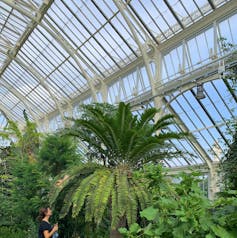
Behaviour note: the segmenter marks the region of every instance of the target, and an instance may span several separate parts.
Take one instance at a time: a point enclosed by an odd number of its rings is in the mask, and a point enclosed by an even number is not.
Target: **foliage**
[[[229,148],[222,163],[222,169],[224,176],[223,175],[225,182],[226,186],[231,189],[237,189],[237,137],[236,124],[235,126],[235,132],[233,136],[233,139],[232,143]]]
[[[26,228],[28,223],[27,218],[35,220],[40,206],[44,205],[47,201],[47,193],[49,189],[49,184],[48,177],[43,174],[40,168],[38,163],[30,163],[26,160],[20,161],[13,161],[11,172],[13,177],[10,198],[9,196],[9,201],[12,203],[11,206],[13,217],[13,223],[17,224],[21,227]],[[25,219],[22,218],[25,217]]]
[[[90,237],[97,238],[108,238],[109,236],[109,223],[110,223],[108,219],[103,219],[100,225],[101,226],[97,226],[92,222],[85,222],[84,215],[84,208],[80,216],[76,217],[77,218],[72,218],[71,213],[70,213],[60,221],[60,237],[69,238],[79,238],[77,237],[84,238],[92,238]]]
[[[96,158],[109,167],[114,167],[121,164],[126,164],[130,167],[135,168],[151,161],[156,162],[164,158],[169,158],[174,155],[168,150],[170,147],[169,140],[182,138],[187,134],[171,132],[167,126],[174,124],[174,116],[167,114],[154,122],[153,118],[159,111],[158,109],[152,108],[145,110],[140,117],[133,115],[129,104],[121,102],[116,110],[109,113],[97,104],[82,107],[83,113],[81,119],[75,119],[73,128],[67,130],[67,133],[77,137],[88,144],[93,154],[98,156]],[[158,134],[157,131],[162,131],[163,132]]]
[[[214,203],[214,208],[215,206],[214,213],[214,214],[217,220],[218,218],[222,224],[225,228],[227,230],[235,234],[235,238],[237,235],[237,190],[227,190],[221,193],[220,193],[218,198]]]
[[[237,56],[236,45],[233,44],[227,41],[228,40],[224,37],[220,37],[219,41],[221,49],[224,54],[229,54],[228,58],[225,60],[225,64],[226,64],[224,73],[222,75],[223,80],[230,80],[232,83],[232,88],[229,88],[229,90],[235,90],[237,85],[236,86],[237,80],[237,65],[232,63],[235,62],[236,62]]]
[[[12,141],[9,148],[2,153],[3,157],[1,158],[7,167],[2,175],[5,180],[3,186],[5,193],[1,194],[1,207],[5,207],[1,212],[1,224],[12,227],[12,229],[18,228],[29,231],[34,228],[33,222],[37,214],[38,209],[46,199],[46,195],[49,182],[46,175],[41,172],[40,164],[37,161],[37,156],[39,144],[39,138],[40,134],[37,132],[35,123],[29,121],[28,117],[25,112],[23,112],[26,124],[26,125],[23,131],[18,127],[17,122],[9,121],[4,133],[0,136],[4,135],[12,139]]]
[[[130,171],[123,168],[118,168],[115,170],[111,170],[107,168],[101,168],[99,171],[98,168],[95,172],[83,180],[75,192],[72,197],[73,209],[73,216],[77,216],[85,203],[85,215],[86,221],[93,221],[99,226],[106,208],[111,198],[111,205],[112,209],[111,218],[112,227],[116,226],[118,218],[125,216],[129,225],[136,221],[137,215],[138,206],[141,206],[143,209],[148,204],[149,198],[146,190],[141,182],[131,177]]]
[[[104,214],[108,212],[108,207],[112,208],[111,217],[112,227],[116,226],[119,218],[125,216],[129,224],[131,224],[136,221],[138,208],[145,208],[150,200],[145,187],[141,181],[132,177],[130,170],[119,167],[113,170],[105,167],[94,164],[87,165],[78,168],[70,174],[67,174],[68,178],[54,191],[52,193],[55,198],[56,208],[61,206],[61,217],[64,217],[70,210],[72,204],[73,204],[72,211],[72,216],[77,218],[79,212],[83,212],[85,217],[85,222],[94,222],[99,227],[104,218]]]
[[[179,133],[174,133],[168,130],[168,126],[174,123],[174,119],[172,115],[165,115],[155,122],[152,120],[159,110],[154,108],[148,109],[142,113],[140,117],[133,115],[130,106],[121,102],[117,108],[107,105],[100,104],[88,105],[82,107],[82,114],[80,119],[75,119],[72,127],[63,132],[78,138],[88,145],[90,151],[88,155],[93,156],[98,163],[97,167],[93,164],[91,171],[89,165],[87,174],[81,168],[73,175],[67,174],[68,180],[63,183],[59,191],[54,193],[54,198],[51,200],[56,204],[63,204],[60,215],[64,216],[69,213],[72,206],[72,217],[78,217],[84,211],[86,222],[91,222],[99,226],[102,220],[109,217],[111,221],[111,233],[115,231],[117,228],[137,221],[138,211],[144,208],[149,202],[149,193],[143,179],[135,176],[134,171],[149,162],[158,162],[164,158],[174,156],[168,151],[169,147],[168,140],[183,138],[185,134]],[[162,130],[162,134],[156,132]]]
[[[42,166],[43,170],[54,176],[58,175],[59,173],[75,163],[79,163],[80,162],[80,158],[77,152],[77,146],[73,139],[67,136],[62,136],[58,134],[53,134],[51,135],[47,135],[45,139],[44,139],[40,148],[39,154],[39,158],[42,162]]]
[[[163,181],[157,188],[154,185],[154,180],[151,180],[152,186],[152,191],[154,188],[154,200],[153,205],[147,208],[141,212],[141,216],[145,218],[148,222],[147,226],[142,227],[136,223],[130,226],[128,231],[126,228],[121,228],[120,232],[126,237],[132,238],[139,237],[145,238],[149,237],[158,238],[160,237],[165,238],[181,238],[185,237],[208,238],[217,237],[228,238],[237,237],[233,230],[225,229],[227,222],[227,220],[219,216],[217,212],[217,207],[210,202],[207,198],[203,196],[198,184],[199,180],[196,178],[197,174],[188,175],[186,174],[182,174],[180,183],[172,183]],[[156,180],[156,177],[153,170],[148,176],[152,179],[152,175]],[[161,177],[160,172],[157,177],[157,179]],[[159,195],[157,197],[157,191]]]
[[[11,192],[11,186],[12,176],[10,172],[9,163],[9,161],[7,159],[10,153],[10,147],[5,147],[7,148],[1,148],[0,153],[0,187],[1,191],[0,196],[0,226],[7,225],[11,223],[11,217],[9,203],[8,199]]]
[[[26,232],[18,229],[13,229],[6,227],[2,226],[2,228],[0,225],[0,237],[3,238],[26,238],[27,236],[26,237]]]
[[[35,155],[38,150],[40,133],[37,132],[37,127],[36,123],[30,121],[27,115],[25,110],[24,109],[23,113],[26,124],[24,129],[22,131],[19,127],[15,121],[9,120],[7,125],[4,129],[5,131],[0,133],[1,138],[6,138],[11,140],[12,141],[11,145],[14,155],[22,159],[27,155],[28,158],[30,162],[35,162],[36,158],[35,159]],[[16,138],[16,143],[15,141]]]

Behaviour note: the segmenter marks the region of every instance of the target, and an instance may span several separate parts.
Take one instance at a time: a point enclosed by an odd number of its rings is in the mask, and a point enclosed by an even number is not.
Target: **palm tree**
[[[168,130],[168,126],[174,123],[173,115],[165,115],[155,122],[153,119],[155,115],[159,110],[152,108],[145,110],[140,117],[133,115],[129,104],[121,102],[117,108],[105,106],[96,104],[92,105],[83,106],[83,113],[81,119],[75,119],[72,128],[67,129],[66,133],[76,137],[89,145],[90,149],[89,155],[94,157],[99,163],[92,170],[87,170],[87,174],[80,169],[70,174],[61,186],[55,190],[53,201],[64,201],[61,214],[65,215],[72,206],[72,214],[75,218],[83,208],[85,211],[85,217],[86,221],[93,221],[99,225],[105,213],[106,208],[110,207],[111,215],[111,233],[110,237],[121,237],[117,231],[119,227],[132,224],[137,221],[138,212],[149,204],[150,200],[149,194],[146,186],[146,182],[134,175],[135,170],[141,168],[144,164],[152,162],[158,163],[165,158],[169,158],[171,154],[168,149],[170,148],[168,141],[172,139],[179,139],[184,137],[184,133],[175,133]],[[162,133],[155,133],[162,130]]]

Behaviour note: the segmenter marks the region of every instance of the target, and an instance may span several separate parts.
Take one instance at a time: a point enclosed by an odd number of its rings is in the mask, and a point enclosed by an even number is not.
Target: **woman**
[[[55,224],[53,227],[49,222],[49,219],[52,214],[52,212],[50,208],[49,207],[45,207],[40,209],[38,218],[40,222],[38,233],[38,238],[48,238],[57,237],[58,225],[59,224]]]

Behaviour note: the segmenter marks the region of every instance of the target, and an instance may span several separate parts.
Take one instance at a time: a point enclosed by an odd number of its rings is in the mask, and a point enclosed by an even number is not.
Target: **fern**
[[[63,191],[67,190],[73,186],[75,185],[72,185],[78,182],[78,180],[82,179],[86,176],[92,173],[97,169],[100,167],[100,166],[96,164],[88,163],[89,164],[78,166],[80,167],[73,167],[69,170],[67,170],[64,174],[60,175],[60,177],[68,176],[68,179],[64,180],[62,184],[59,186],[58,187],[57,183],[59,179],[59,175],[58,177],[55,178],[55,185],[51,191],[49,195],[50,203],[52,205],[56,204],[58,199],[62,199],[60,193],[63,193]]]
[[[91,186],[91,184],[97,180],[97,176],[94,174],[93,174],[89,176],[82,181],[79,187],[74,194],[72,198],[73,208],[73,214],[72,212],[73,217],[76,217],[80,211],[85,201],[85,198],[89,195]]]
[[[105,175],[103,180],[100,180],[99,187],[98,185],[97,190],[94,195],[95,204],[94,205],[94,213],[95,220],[97,224],[100,224],[101,221],[105,210],[108,204],[109,198],[110,200],[112,190],[114,186],[114,177],[113,173],[109,172],[108,171]]]
[[[132,179],[131,182],[133,184],[132,188],[133,187],[135,195],[136,195],[137,201],[139,201],[139,204],[141,208],[141,210],[145,209],[149,204],[151,200],[148,193],[144,187],[134,179]]]
[[[127,202],[128,193],[127,178],[126,174],[122,172],[124,171],[121,170],[120,172],[120,169],[117,169],[117,181],[116,179],[117,185],[116,183],[117,187],[118,205],[118,209],[120,213],[120,217],[123,217],[126,211],[126,209],[125,205]]]
[[[112,192],[112,204],[111,209],[112,207],[111,212],[111,228],[114,229],[115,229],[117,225],[119,222],[120,218],[120,214],[118,208],[118,198],[116,188],[116,186]]]
[[[133,187],[130,184],[129,189],[129,193],[127,202],[126,207],[126,214],[127,222],[129,226],[134,223],[135,223],[137,219],[138,203],[139,202],[137,198]]]

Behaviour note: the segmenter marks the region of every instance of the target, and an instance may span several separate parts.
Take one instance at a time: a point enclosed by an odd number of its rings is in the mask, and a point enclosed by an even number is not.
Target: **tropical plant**
[[[191,238],[195,237],[200,238],[213,238],[217,237],[226,238],[232,238],[236,237],[236,228],[234,231],[233,227],[227,227],[227,219],[231,218],[228,214],[224,214],[222,206],[223,204],[224,206],[223,200],[213,204],[203,194],[200,188],[198,175],[197,173],[187,174],[182,174],[178,176],[180,182],[176,183],[162,179],[160,172],[156,175],[153,169],[147,172],[149,177],[153,196],[153,205],[147,208],[141,212],[141,216],[145,218],[149,223],[145,226],[141,227],[139,224],[135,223],[130,226],[129,229],[124,228],[120,228],[120,232],[127,238],[150,238],[182,238],[184,237]],[[156,186],[154,182],[157,181],[157,177],[161,182]],[[236,204],[233,200],[229,200],[228,204]]]
[[[78,153],[77,152],[77,146],[75,142],[71,137],[67,136],[62,136],[58,134],[54,134],[50,135],[47,135],[42,142],[42,144],[39,151],[39,159],[42,163],[42,167],[44,171],[46,171],[53,176],[53,177],[57,175],[63,170],[64,170],[75,163],[80,163],[80,157]]]
[[[0,191],[1,189],[0,196],[0,226],[7,225],[11,224],[11,217],[10,210],[11,212],[11,207],[9,203],[9,197],[11,193],[11,187],[12,175],[10,172],[9,162],[8,157],[10,153],[10,147],[0,148]]]
[[[44,204],[48,202],[47,198],[47,194],[49,189],[49,182],[48,178],[45,173],[43,173],[38,163],[31,163],[27,160],[19,161],[15,160],[12,165],[11,172],[13,177],[12,180],[12,184],[11,193],[9,199],[12,203],[12,208],[13,219],[15,223],[21,225],[22,228],[25,228],[29,225],[27,219],[31,220],[35,220],[38,214],[39,207],[43,206]],[[23,216],[26,219],[22,219]]]
[[[23,238],[27,237],[27,233],[28,232],[17,229],[13,229],[6,227],[2,226],[4,227],[0,227],[0,237],[3,238]]]
[[[74,125],[71,129],[67,130],[67,133],[80,139],[88,144],[90,148],[89,153],[95,154],[100,161],[107,167],[114,167],[118,165],[125,164],[132,168],[137,168],[141,165],[151,162],[158,162],[165,158],[170,158],[173,156],[177,156],[177,153],[173,153],[169,150],[171,146],[168,140],[175,139],[180,139],[188,134],[172,132],[167,128],[174,123],[174,116],[170,114],[166,114],[155,122],[154,121],[154,116],[161,110],[153,108],[149,108],[142,113],[140,117],[132,113],[130,105],[121,102],[116,110],[115,108],[111,111],[104,110],[100,104],[88,105],[84,105],[82,108],[83,111],[82,118],[74,120]],[[162,134],[157,132],[162,130]]]
[[[25,121],[25,127],[22,131],[19,127],[17,123],[11,120],[8,120],[7,126],[5,127],[3,132],[0,133],[0,135],[2,138],[11,140],[12,153],[18,157],[22,159],[27,156],[30,162],[35,162],[36,160],[35,154],[38,150],[39,146],[39,142],[40,134],[41,133],[37,132],[37,127],[36,123],[30,121],[27,114],[25,110],[24,109],[23,114]]]
[[[229,148],[222,163],[222,169],[224,176],[224,180],[227,187],[231,189],[237,189],[237,137],[236,124],[235,126],[235,134],[234,132],[232,143]]]
[[[184,134],[180,133],[175,133],[168,130],[168,126],[174,123],[173,115],[166,115],[162,117],[155,122],[153,118],[159,110],[153,108],[145,110],[140,117],[133,114],[129,105],[121,102],[117,108],[113,107],[109,109],[99,104],[82,106],[82,118],[74,120],[74,127],[67,129],[66,134],[74,136],[78,138],[89,146],[89,155],[92,155],[100,165],[91,170],[87,175],[83,174],[84,178],[81,178],[82,169],[73,175],[68,174],[68,179],[62,186],[58,188],[59,192],[53,193],[58,195],[55,200],[60,200],[65,202],[61,213],[65,215],[69,210],[72,204],[72,213],[75,218],[84,207],[86,221],[93,221],[99,225],[104,214],[107,207],[111,209],[111,237],[120,237],[117,228],[127,224],[131,224],[137,219],[138,211],[148,205],[150,201],[148,192],[144,180],[134,176],[134,170],[141,168],[144,164],[152,162],[157,163],[161,162],[165,158],[169,158],[175,155],[169,151],[170,145],[168,140],[183,138]],[[65,193],[64,190],[69,192]]]
[[[38,209],[46,199],[46,196],[49,183],[47,176],[42,171],[36,157],[38,152],[39,144],[39,137],[40,135],[37,131],[35,123],[30,121],[25,111],[23,113],[26,124],[23,130],[19,128],[16,122],[9,120],[5,129],[0,136],[7,138],[11,141],[9,148],[5,148],[3,151],[5,158],[1,157],[2,161],[7,167],[6,173],[2,175],[4,179],[4,193],[0,195],[1,200],[1,204],[4,208],[0,214],[3,217],[4,225],[8,226],[13,230],[19,228],[30,232],[30,229],[34,227],[34,222]],[[31,228],[29,224],[33,224]]]

